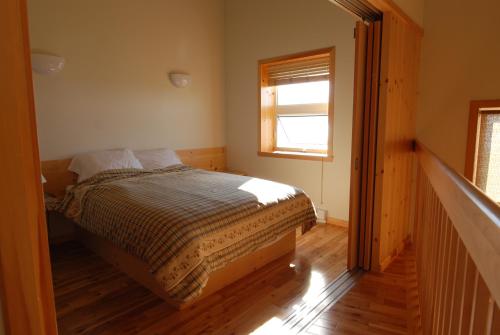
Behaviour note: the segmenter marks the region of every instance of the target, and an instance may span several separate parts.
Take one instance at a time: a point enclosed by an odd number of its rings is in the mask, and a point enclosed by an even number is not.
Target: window
[[[334,49],[330,48],[298,55],[288,56],[260,62],[260,143],[259,154],[267,156],[327,160],[332,159],[333,155],[332,147],[333,137],[333,85]]]
[[[471,107],[468,147],[466,171],[466,176],[470,178],[476,185],[480,189],[496,202],[500,204],[500,101],[484,101],[480,102],[472,102]]]

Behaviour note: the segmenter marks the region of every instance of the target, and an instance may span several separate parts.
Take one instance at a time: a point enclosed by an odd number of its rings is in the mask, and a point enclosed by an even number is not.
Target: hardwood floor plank
[[[401,255],[397,257],[383,273],[370,272],[365,274],[354,287],[334,305],[320,315],[306,331],[306,334],[315,335],[323,334],[325,329],[329,330],[331,334],[352,334],[356,335],[367,334],[412,334],[420,332],[417,325],[421,324],[414,318],[419,318],[418,311],[418,296],[416,292],[415,257],[413,250],[407,250]]]
[[[312,231],[298,238],[295,254],[290,258],[293,268],[279,261],[270,264],[214,294],[185,310],[178,311],[170,307],[159,298],[108,264],[76,242],[70,242],[54,246],[51,253],[59,331],[60,334],[202,334],[244,334],[254,331],[263,325],[278,324],[294,311],[294,307],[304,301],[304,297],[314,300],[315,296],[346,269],[347,245],[347,229],[329,225],[318,225]]]

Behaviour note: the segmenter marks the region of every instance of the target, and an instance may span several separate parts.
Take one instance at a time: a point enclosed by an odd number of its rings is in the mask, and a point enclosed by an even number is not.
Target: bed
[[[78,237],[83,244],[177,308],[184,308],[272,261],[291,253],[295,247],[295,231],[298,226],[310,227],[316,220],[315,212],[310,199],[299,189],[286,185],[255,178],[199,169],[184,165],[176,165],[154,170],[118,169],[101,172],[69,189],[58,209],[77,224]]]

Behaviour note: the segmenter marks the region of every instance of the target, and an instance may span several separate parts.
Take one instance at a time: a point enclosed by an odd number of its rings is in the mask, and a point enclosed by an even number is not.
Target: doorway
[[[33,306],[39,306],[40,319],[44,321],[43,325],[32,325],[33,329],[41,329],[45,327],[47,333],[52,333],[53,319],[51,304],[53,300],[50,289],[51,281],[47,258],[47,240],[43,215],[42,202],[42,190],[39,181],[40,170],[38,166],[39,162],[36,139],[31,143],[25,144],[28,149],[24,152],[31,153],[36,152],[30,159],[31,168],[22,179],[30,180],[31,194],[31,206],[36,205],[37,211],[34,211],[38,214],[29,227],[33,230],[27,235],[32,236],[34,241],[35,253],[43,256],[39,259],[39,275],[43,278],[38,281],[44,283],[41,286],[36,279],[31,284],[41,293],[37,296],[42,298],[41,300],[46,304],[42,306],[38,303],[34,303]],[[25,21],[23,26],[19,31],[23,33],[18,37],[26,43],[22,60],[22,66],[14,70],[29,72],[29,51],[27,47],[27,27]],[[30,123],[25,129],[28,135],[32,138],[36,138],[33,103],[30,90],[25,95],[30,96],[29,100],[32,104],[26,107],[26,115],[30,115]],[[358,156],[358,160],[353,160],[354,169],[359,169],[363,166],[360,161]],[[27,83],[31,84],[31,74],[24,78]],[[351,243],[351,248],[348,250],[355,250],[355,255],[357,252],[357,247],[352,248],[356,243]],[[350,233],[350,237],[354,236],[357,242],[357,233]],[[24,315],[29,316],[32,311],[25,311]],[[10,308],[12,300],[6,299]],[[356,260],[349,266],[356,267]],[[23,326],[18,323],[18,328],[14,329],[22,329]],[[145,304],[153,303],[146,299]],[[26,257],[29,257],[30,253],[26,253]],[[24,162],[18,162],[21,166]],[[318,280],[315,276],[312,280]],[[353,256],[348,259],[355,259]],[[161,306],[157,310],[161,311]],[[24,8],[24,17],[26,8]],[[27,262],[23,264],[28,264],[31,262]],[[40,248],[35,247],[40,245]],[[14,15],[11,17],[18,17]],[[20,62],[18,58],[17,62]],[[23,315],[22,313],[17,315]]]

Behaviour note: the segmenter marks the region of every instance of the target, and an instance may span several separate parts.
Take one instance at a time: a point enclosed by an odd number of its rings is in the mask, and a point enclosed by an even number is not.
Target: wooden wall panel
[[[57,197],[61,197],[65,195],[67,185],[72,185],[76,183],[77,175],[67,169],[72,159],[65,159],[61,160],[41,161],[41,169],[43,174],[47,181],[44,185],[44,191]],[[214,171],[226,171],[226,151],[225,147],[215,147],[213,148],[207,148],[176,150],[178,156],[184,164],[197,168]]]
[[[176,152],[179,157],[184,164],[195,167],[201,169],[216,171],[222,171],[226,170],[226,151],[225,147],[217,147],[213,148],[192,149],[188,150],[177,150]]]
[[[421,34],[414,29],[397,15],[388,12],[384,14],[383,25],[378,128],[377,145],[375,194],[373,230],[372,269],[377,270],[383,270],[404,247],[405,243],[409,238],[411,229],[412,187],[414,180],[414,158],[412,144],[415,137],[415,116],[417,103],[418,72],[420,60]]]

